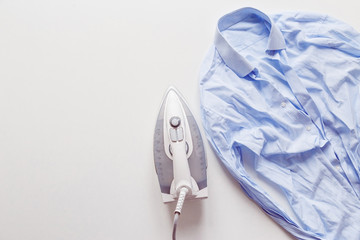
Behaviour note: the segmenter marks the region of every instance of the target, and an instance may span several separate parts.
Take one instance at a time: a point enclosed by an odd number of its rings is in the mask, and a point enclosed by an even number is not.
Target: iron
[[[207,164],[203,142],[199,128],[183,97],[174,87],[170,87],[165,94],[156,123],[154,138],[154,160],[162,197],[164,203],[172,202],[178,199],[181,189],[186,188],[188,191],[186,195],[186,199],[206,198],[208,196],[207,183]]]

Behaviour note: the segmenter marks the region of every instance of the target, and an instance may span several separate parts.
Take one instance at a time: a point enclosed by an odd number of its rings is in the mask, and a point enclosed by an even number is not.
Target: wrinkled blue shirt
[[[278,14],[269,16],[253,8],[244,8],[223,16],[219,21],[214,43],[203,63],[200,73],[200,92],[203,123],[208,139],[222,162],[252,200],[261,206],[272,218],[288,231],[299,239],[360,240],[360,34],[346,24],[327,15],[304,13],[299,12]],[[269,192],[248,171],[246,166],[251,166],[256,173],[258,179],[262,179],[278,193],[289,205],[288,210],[276,201],[273,193]]]

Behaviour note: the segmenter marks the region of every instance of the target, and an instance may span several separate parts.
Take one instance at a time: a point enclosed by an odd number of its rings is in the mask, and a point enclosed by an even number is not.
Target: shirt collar
[[[226,15],[220,18],[217,25],[217,30],[215,36],[215,46],[217,50],[227,66],[229,67],[237,74],[241,77],[244,77],[254,70],[254,67],[241,55],[235,50],[225,38],[221,32],[225,30],[231,26],[241,21],[251,14],[254,14],[261,18],[269,24],[270,30],[268,39],[267,50],[278,50],[285,49],[286,45],[282,34],[280,30],[267,15],[260,11],[256,9],[247,7],[248,8],[242,8]]]

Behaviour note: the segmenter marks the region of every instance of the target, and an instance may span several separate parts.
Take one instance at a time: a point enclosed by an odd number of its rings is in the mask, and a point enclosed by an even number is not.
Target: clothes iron
[[[162,104],[160,110],[156,124],[154,138],[154,160],[162,197],[164,203],[178,201],[175,211],[173,239],[175,239],[176,224],[178,216],[180,215],[183,203],[185,199],[190,199],[205,198],[208,196],[207,185],[207,165],[203,143],[198,126],[184,99],[174,87],[170,87],[166,93]]]

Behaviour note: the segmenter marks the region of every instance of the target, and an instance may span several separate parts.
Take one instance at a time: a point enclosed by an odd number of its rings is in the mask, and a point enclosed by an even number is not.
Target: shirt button
[[[308,125],[306,128],[307,131],[310,131],[311,129],[310,125],[309,127]]]
[[[286,106],[286,102],[282,102],[281,104],[281,108],[282,106],[283,108]]]

